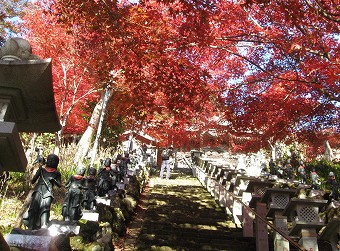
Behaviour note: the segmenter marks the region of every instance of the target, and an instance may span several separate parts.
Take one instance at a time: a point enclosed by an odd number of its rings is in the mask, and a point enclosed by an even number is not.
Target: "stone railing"
[[[337,217],[338,209],[338,203],[334,202],[328,205],[326,200],[322,197],[322,191],[311,190],[307,185],[296,182],[291,183],[289,189],[288,181],[282,181],[270,176],[258,177],[247,176],[244,172],[240,172],[232,168],[226,163],[217,162],[217,160],[200,157],[192,165],[193,173],[204,187],[209,191],[219,205],[225,209],[226,213],[232,217],[234,223],[242,228],[244,237],[252,237],[256,238],[257,250],[261,251],[265,251],[269,250],[269,239],[274,240],[274,251],[288,251],[293,247],[299,250],[304,250],[323,251],[327,245],[328,250],[339,251],[340,221]],[[304,195],[306,190],[310,191],[309,196]],[[268,225],[271,230],[269,233],[268,229]],[[325,215],[329,217],[319,217]],[[324,220],[330,217],[330,220]]]

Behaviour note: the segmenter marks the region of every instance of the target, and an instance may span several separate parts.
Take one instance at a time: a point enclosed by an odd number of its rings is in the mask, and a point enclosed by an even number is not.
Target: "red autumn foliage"
[[[116,90],[109,107],[114,118],[124,117],[127,129],[142,129],[162,140],[163,144],[173,144],[179,146],[226,143],[237,150],[256,149],[268,146],[268,140],[299,140],[318,147],[330,136],[324,133],[326,129],[338,133],[339,127],[339,75],[339,10],[332,1],[273,1],[269,0],[223,1],[207,1],[161,0],[142,1],[132,4],[128,1],[109,1],[55,0],[50,7],[51,13],[70,30],[76,29],[76,41],[81,43],[83,60],[90,65],[99,82],[110,82]],[[119,78],[111,79],[111,71],[121,71]],[[210,130],[217,138],[205,136]]]
[[[91,66],[85,59],[87,54],[83,49],[82,41],[77,40],[78,33],[78,29],[69,30],[62,24],[58,22],[57,17],[37,3],[36,5],[32,6],[23,19],[23,25],[27,31],[26,36],[33,48],[33,53],[42,58],[52,58],[53,84],[57,109],[63,129],[64,133],[82,133],[87,125],[86,119],[91,111],[92,107],[89,107],[90,102],[98,99],[98,93],[94,89],[94,83],[96,79],[95,71],[91,70]]]

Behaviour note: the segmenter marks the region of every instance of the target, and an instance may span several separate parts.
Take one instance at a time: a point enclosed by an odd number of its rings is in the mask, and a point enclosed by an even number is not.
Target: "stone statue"
[[[124,167],[123,156],[120,154],[118,154],[114,162],[115,166],[114,165],[115,170],[114,171],[116,175],[116,181],[121,182],[123,181],[124,175]]]
[[[33,230],[41,228],[47,228],[49,220],[50,214],[50,210],[51,204],[54,198],[53,195],[53,191],[54,185],[61,187],[61,174],[57,169],[59,162],[59,157],[54,154],[50,154],[47,158],[45,168],[39,165],[39,170],[35,174],[31,181],[32,184],[36,183],[29,208],[23,217],[23,222],[29,229]]]
[[[271,158],[269,162],[269,171],[271,175],[276,175],[275,164],[273,159]]]
[[[83,197],[82,189],[86,189],[85,184],[84,173],[85,175],[85,169],[86,168],[81,165],[77,167],[76,174],[70,177],[64,186],[69,189],[68,190],[65,197],[62,208],[62,214],[65,221],[70,221],[79,220],[82,216],[82,210],[81,208]]]
[[[121,172],[124,180],[124,176],[125,178],[127,174],[127,171],[129,167],[131,164],[131,160],[128,152],[125,152],[124,155],[124,157],[122,157],[121,166]]]
[[[335,176],[334,172],[330,172],[329,174],[328,181],[327,179],[326,183],[330,188],[331,192],[329,198],[330,196],[329,203],[332,199],[337,200],[338,200],[339,196],[339,185]]]
[[[284,172],[283,167],[281,161],[279,161],[277,165],[277,172],[278,178],[283,179],[284,177]]]
[[[85,179],[85,186],[87,189],[85,192],[83,201],[83,205],[85,209],[89,210],[93,210],[96,205],[96,202],[95,197],[97,194],[97,186],[98,184],[96,175],[97,173],[97,169],[93,167],[89,167],[88,171],[88,175]]]
[[[34,160],[33,165],[37,164],[41,165],[45,165],[46,163],[46,161],[42,154],[43,152],[43,148],[36,147],[35,150],[37,153],[37,157],[35,161]]]
[[[106,159],[103,164],[104,166],[99,170],[98,174],[99,178],[98,191],[98,195],[101,197],[107,195],[108,191],[112,189],[113,178],[116,179],[115,173],[114,172],[111,168],[111,163],[112,163],[110,158],[106,158]]]
[[[7,40],[2,48],[0,48],[0,59],[3,60],[11,61],[18,60],[39,60],[40,58],[32,53],[32,49],[31,46],[28,41],[22,38],[15,37],[17,38],[11,38]]]
[[[306,169],[303,161],[300,161],[300,167],[299,165],[298,170],[300,181],[302,184],[306,184],[307,176]]]
[[[314,167],[310,175],[312,183],[311,188],[315,190],[319,190],[320,188],[320,180],[319,176],[316,171]]]
[[[288,159],[286,164],[284,168],[284,175],[286,179],[292,179],[293,177],[293,168],[291,164],[291,160],[289,159]]]

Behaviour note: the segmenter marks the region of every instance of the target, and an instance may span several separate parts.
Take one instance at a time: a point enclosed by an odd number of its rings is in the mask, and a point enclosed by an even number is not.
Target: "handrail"
[[[241,200],[235,196],[232,192],[226,191],[231,196],[240,203],[253,213],[262,221],[267,225],[277,232],[290,243],[301,251],[307,251],[305,248],[300,245],[295,241],[288,235],[284,232],[276,227],[265,219],[254,210],[247,205]]]

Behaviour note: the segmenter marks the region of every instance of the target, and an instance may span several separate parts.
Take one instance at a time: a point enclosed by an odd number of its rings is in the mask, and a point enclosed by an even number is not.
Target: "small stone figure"
[[[114,171],[116,175],[116,181],[118,182],[122,182],[124,179],[125,168],[124,157],[120,154],[118,154],[114,162],[114,166],[115,170]]]
[[[82,212],[81,207],[83,196],[82,190],[87,188],[84,185],[85,181],[84,177],[83,177],[85,173],[85,169],[82,165],[77,168],[76,174],[70,177],[66,183],[64,188],[69,188],[69,189],[66,194],[66,196],[63,203],[62,210],[62,214],[65,221],[70,221],[79,220],[82,216]]]
[[[127,173],[128,167],[131,163],[131,162],[128,151],[127,153],[126,151],[123,156],[119,154],[118,154],[116,159],[114,163],[115,165],[115,171],[117,178],[116,176],[116,181],[119,182],[124,182],[124,178],[126,177]]]
[[[303,161],[301,161],[300,164],[299,168],[298,166],[298,171],[301,183],[304,184],[306,184],[306,179],[307,179],[306,175],[306,171],[305,166]]]
[[[339,185],[335,177],[335,175],[332,171],[331,173],[330,171],[328,180],[327,182],[330,187],[331,190],[330,199],[338,200],[339,195],[338,188],[339,190]]]
[[[283,167],[280,161],[279,161],[277,165],[277,172],[278,178],[283,179],[284,177],[283,172],[284,174],[283,169]]]
[[[36,147],[35,150],[37,153],[38,154],[36,159],[33,163],[33,167],[35,164],[44,165],[46,164],[46,161],[42,154],[43,150],[44,149]]]
[[[289,158],[287,161],[287,164],[285,165],[284,172],[286,178],[288,179],[292,179],[293,177],[293,169]]]
[[[310,176],[311,178],[312,183],[311,188],[315,190],[319,190],[320,186],[320,183],[319,176],[316,171],[314,167],[313,169]]]
[[[96,176],[97,172],[97,169],[93,167],[89,167],[88,171],[88,175],[85,179],[85,186],[87,189],[85,192],[84,196],[83,205],[86,210],[93,210],[96,205],[96,202],[95,197],[97,194],[97,186],[98,184]]]
[[[143,159],[141,159],[145,161],[147,158],[147,150],[148,148],[146,144],[144,142],[142,146],[143,147],[141,147]]]
[[[113,170],[111,168],[111,159],[107,157],[103,164],[105,166],[103,167],[102,167],[98,173],[99,178],[98,191],[98,196],[102,197],[106,195],[107,195],[108,191],[112,189],[113,178],[113,176],[115,180],[115,176],[116,177]]]
[[[111,164],[112,180],[112,190],[117,189],[116,183],[121,181],[121,172],[122,174],[121,170],[120,163],[122,161],[118,160],[116,161],[115,162]]]
[[[272,158],[271,157],[269,164],[269,171],[271,175],[276,175],[275,164]]]
[[[59,158],[56,154],[51,154],[47,157],[45,169],[40,165],[38,170],[35,174],[31,181],[32,184],[36,183],[32,196],[31,203],[28,209],[23,218],[23,222],[29,229],[34,230],[41,228],[47,228],[49,220],[50,214],[50,210],[51,204],[54,198],[53,195],[53,191],[54,185],[61,187],[61,174],[57,169],[59,162]]]
[[[261,175],[266,176],[267,176],[271,173],[269,172],[268,171],[268,166],[264,163],[263,163],[260,165],[261,169]]]
[[[126,177],[127,171],[130,164],[131,166],[131,162],[130,157],[128,152],[125,152],[124,155],[124,157],[122,157],[122,161],[121,164],[123,177]]]

